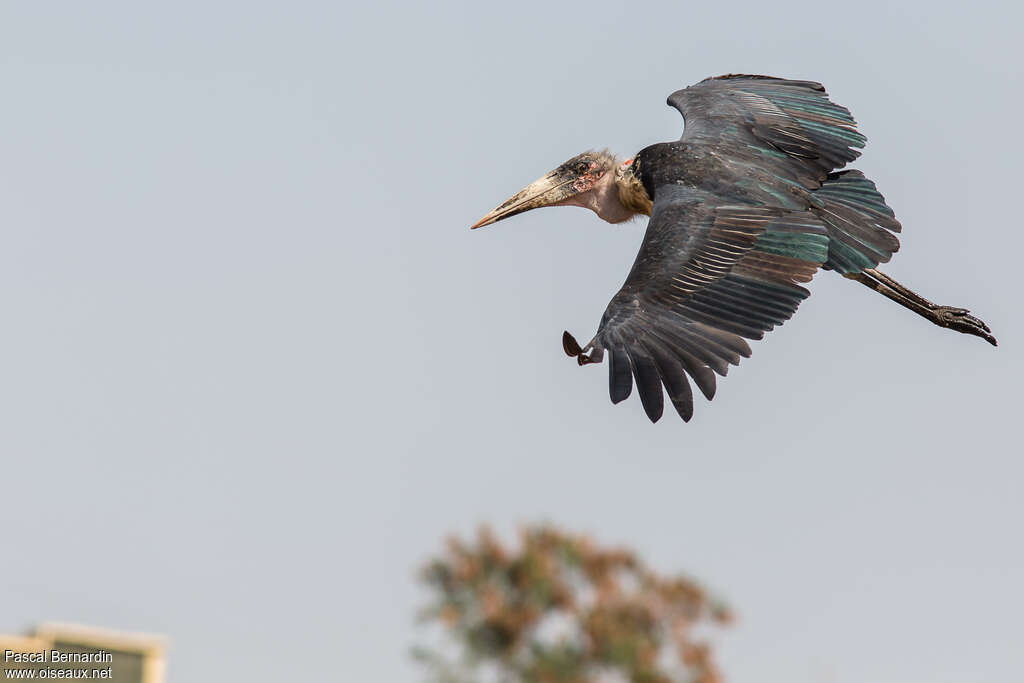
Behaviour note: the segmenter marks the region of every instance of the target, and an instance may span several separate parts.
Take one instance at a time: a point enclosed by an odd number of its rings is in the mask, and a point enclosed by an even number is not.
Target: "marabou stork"
[[[721,375],[751,353],[746,339],[756,339],[791,317],[809,291],[802,287],[821,267],[860,282],[938,325],[997,343],[988,326],[965,309],[934,304],[876,269],[898,250],[901,226],[873,182],[856,170],[835,171],[858,157],[866,142],[847,109],[831,102],[820,83],[751,75],[728,75],[705,80],[669,95],[667,103],[681,112],[686,123],[680,141],[654,144],[624,162],[607,152],[586,152],[571,159],[508,199],[472,227],[478,228],[534,208],[567,205],[589,208],[608,223],[621,223],[641,213],[650,216],[645,236],[628,278],[607,307],[595,336],[584,348],[566,331],[563,336],[563,349],[581,365],[601,362],[608,353],[610,397],[615,404],[629,397],[635,381],[646,415],[655,422],[663,415],[663,384],[677,413],[687,422],[694,413],[690,377],[709,401],[716,391],[715,373]]]

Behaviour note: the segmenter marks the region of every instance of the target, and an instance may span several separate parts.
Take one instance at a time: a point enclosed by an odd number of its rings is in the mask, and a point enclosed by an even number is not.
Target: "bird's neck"
[[[653,204],[652,200],[645,189],[640,179],[636,174],[632,158],[616,167],[614,177],[619,203],[633,215],[641,214],[650,216]]]
[[[571,197],[559,204],[579,206],[592,210],[601,218],[610,223],[621,223],[639,214],[650,215],[651,203],[639,179],[628,169],[628,162],[605,173],[595,184],[591,190]]]

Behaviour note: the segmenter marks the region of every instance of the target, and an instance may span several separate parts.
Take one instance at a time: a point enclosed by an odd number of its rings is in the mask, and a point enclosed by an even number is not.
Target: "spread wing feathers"
[[[681,112],[686,122],[682,141],[711,144],[720,153],[739,161],[753,161],[783,177],[795,179],[809,189],[815,189],[829,172],[857,158],[867,139],[855,129],[855,122],[848,109],[830,102],[823,86],[814,82],[789,80],[763,76],[729,75],[709,79],[669,95],[668,104]]]
[[[860,171],[850,170],[828,175],[821,188],[812,194],[813,210],[827,226],[830,237],[829,257],[824,267],[844,273],[860,272],[866,268],[873,268],[882,262],[887,262],[899,248],[900,244],[894,233],[901,232],[901,225],[873,182],[865,177]]]
[[[614,404],[630,396],[635,381],[646,415],[655,422],[663,415],[663,385],[677,413],[687,422],[694,412],[690,378],[708,400],[715,396],[715,374],[726,375],[729,366],[752,353],[746,339],[757,339],[789,318],[809,292],[796,283],[807,282],[828,256],[827,228],[810,212],[792,213],[773,207],[714,205],[708,197],[701,203],[683,189],[667,187],[660,190],[643,243],[628,278],[608,306],[591,346],[609,353],[609,393]]]

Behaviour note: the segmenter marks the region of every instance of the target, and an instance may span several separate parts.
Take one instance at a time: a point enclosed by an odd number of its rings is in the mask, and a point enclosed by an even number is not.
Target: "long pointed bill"
[[[576,181],[580,178],[579,173],[565,164],[536,181],[514,195],[470,227],[474,229],[485,226],[532,209],[554,205],[579,193]]]

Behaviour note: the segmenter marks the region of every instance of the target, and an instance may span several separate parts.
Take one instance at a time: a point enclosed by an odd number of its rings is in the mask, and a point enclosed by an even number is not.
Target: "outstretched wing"
[[[645,237],[629,277],[607,307],[596,336],[590,343],[598,355],[607,350],[609,358],[609,386],[612,401],[616,403],[631,395],[634,377],[645,411],[653,422],[663,415],[663,384],[678,414],[688,422],[694,410],[690,378],[709,400],[715,394],[715,373],[725,376],[728,366],[751,354],[746,339],[760,339],[765,333],[789,318],[809,292],[796,283],[809,281],[829,253],[825,227],[808,211],[792,213],[780,208],[728,204],[709,195],[678,185],[659,187]]]
[[[734,162],[749,162],[782,178],[796,181],[809,190],[817,188],[829,172],[857,158],[867,139],[857,131],[849,110],[830,101],[823,86],[819,83],[746,75],[729,75],[708,79],[669,95],[667,103],[682,112],[685,122],[683,142],[706,144],[713,147],[716,153]]]

